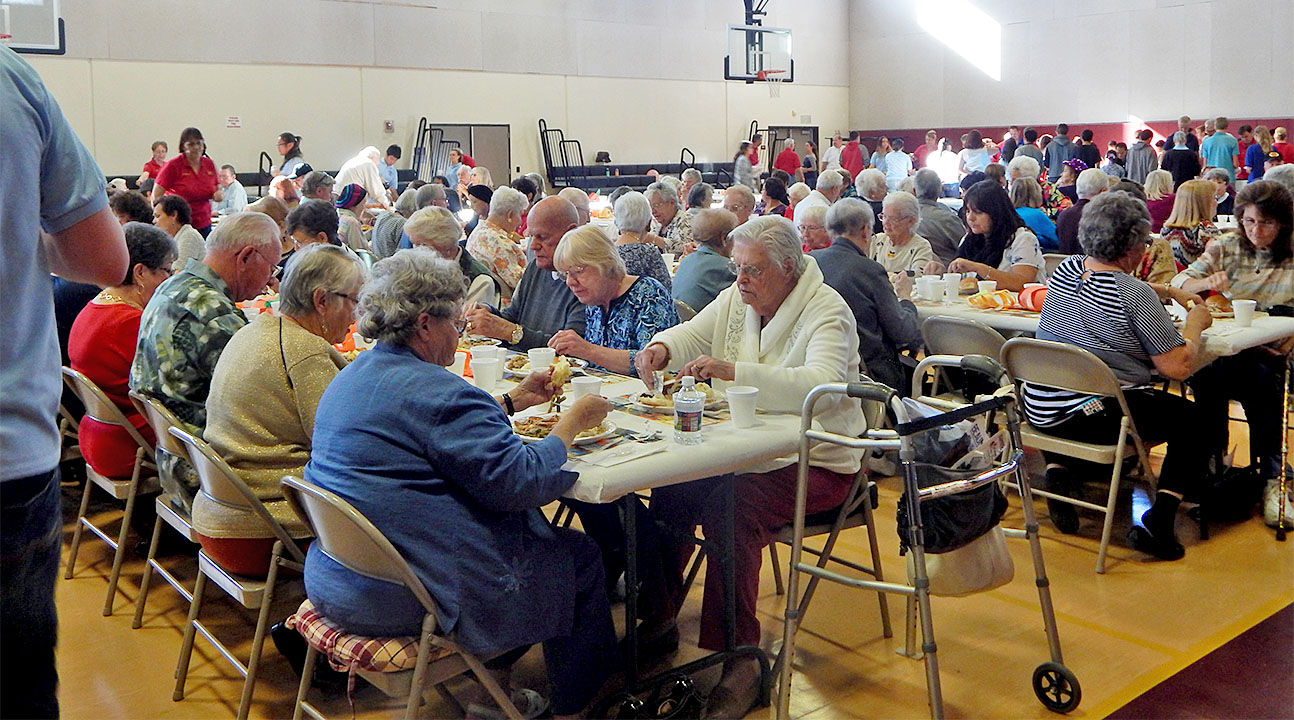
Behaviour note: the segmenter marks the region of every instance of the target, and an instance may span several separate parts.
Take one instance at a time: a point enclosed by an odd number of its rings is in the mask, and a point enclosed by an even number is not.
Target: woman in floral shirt
[[[526,257],[522,245],[524,240],[516,231],[529,204],[525,195],[509,187],[502,187],[494,191],[489,206],[489,215],[484,221],[480,222],[467,241],[466,248],[470,254],[484,265],[499,283],[501,297],[510,298],[520,279],[526,265]]]
[[[587,225],[568,232],[563,238],[554,253],[554,266],[564,275],[566,284],[585,307],[586,329],[583,337],[571,330],[560,330],[547,344],[562,354],[584,359],[602,368],[631,376],[635,374],[634,360],[638,350],[645,346],[656,333],[680,322],[670,293],[656,280],[627,273],[624,262],[616,248],[595,226]]]
[[[1177,263],[1183,267],[1191,265],[1204,251],[1209,242],[1219,236],[1220,232],[1212,222],[1216,206],[1213,183],[1205,180],[1192,180],[1184,183],[1178,188],[1172,211],[1162,228],[1162,237],[1170,243]]]

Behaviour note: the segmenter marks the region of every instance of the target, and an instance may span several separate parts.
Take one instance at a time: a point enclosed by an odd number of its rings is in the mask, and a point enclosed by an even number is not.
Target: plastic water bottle
[[[674,439],[678,444],[692,445],[701,443],[702,414],[706,399],[706,395],[695,388],[695,378],[691,376],[683,376],[680,380],[680,389],[672,396],[674,404]]]

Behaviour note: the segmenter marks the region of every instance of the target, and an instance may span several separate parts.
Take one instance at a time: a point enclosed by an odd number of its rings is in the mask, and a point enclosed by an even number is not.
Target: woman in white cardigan
[[[759,407],[764,411],[799,414],[808,391],[820,384],[858,379],[858,338],[852,312],[840,295],[826,284],[815,261],[802,253],[800,240],[791,222],[779,216],[757,217],[731,232],[736,281],[690,321],[658,333],[636,358],[640,378],[649,378],[651,371],[669,368],[713,383],[717,390],[733,384],[759,387]],[[759,645],[760,632],[755,610],[762,550],[772,539],[773,531],[791,521],[796,483],[796,456],[792,455],[752,468],[737,478],[734,550],[737,591],[737,644]],[[690,543],[662,547],[662,568],[644,585],[639,634],[646,648],[667,651],[678,642],[675,620],[683,599],[683,569],[693,549]],[[654,517],[669,527],[691,533],[700,523],[707,538],[717,538],[722,529],[723,487],[716,478],[655,489],[650,503]],[[807,513],[836,508],[843,500],[861,461],[861,451],[838,446],[819,445],[811,450]],[[728,661],[720,684],[710,696],[707,717],[740,717],[753,705],[757,695],[759,667],[751,657]],[[710,650],[724,649],[722,573],[707,573],[699,645]],[[855,437],[866,428],[858,400],[841,396],[821,402],[814,426]]]

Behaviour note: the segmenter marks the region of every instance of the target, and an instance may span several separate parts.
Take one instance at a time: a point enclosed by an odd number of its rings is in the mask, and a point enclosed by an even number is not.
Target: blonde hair
[[[1273,141],[1272,135],[1265,125],[1259,125],[1254,128],[1253,133],[1264,154],[1271,152]]]
[[[1040,208],[1042,203],[1042,196],[1041,187],[1035,178],[1026,176],[1018,178],[1012,181],[1008,193],[1013,205],[1017,208],[1025,207],[1032,208]]]
[[[479,165],[473,168],[469,176],[474,175],[478,176],[481,180],[480,184],[485,185],[493,189],[494,185],[490,171],[485,167]]]
[[[463,229],[452,212],[445,208],[437,206],[427,206],[412,214],[404,225],[403,231],[416,246],[421,240],[441,249],[447,250],[457,244],[464,236]]]
[[[1171,173],[1166,170],[1158,169],[1149,173],[1146,178],[1144,188],[1146,193],[1147,199],[1152,201],[1161,199],[1173,193],[1173,178]]]
[[[598,227],[591,225],[584,225],[568,231],[562,238],[555,250],[553,260],[555,268],[560,272],[566,272],[575,265],[594,267],[606,278],[623,278],[627,273],[626,266],[616,247]]]
[[[1209,180],[1191,180],[1183,183],[1178,187],[1172,211],[1163,226],[1169,228],[1193,228],[1212,220],[1215,197],[1215,185]]]

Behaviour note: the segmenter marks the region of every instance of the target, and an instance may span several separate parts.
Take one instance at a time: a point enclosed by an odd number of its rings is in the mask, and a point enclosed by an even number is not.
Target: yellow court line
[[[1177,657],[1162,664],[1137,678],[1131,683],[1113,693],[1096,707],[1087,709],[1092,717],[1103,718],[1122,707],[1150,689],[1184,669],[1193,663],[1276,613],[1294,601],[1294,596],[1287,595],[1271,600],[1232,623],[1182,652],[1174,651]]]

